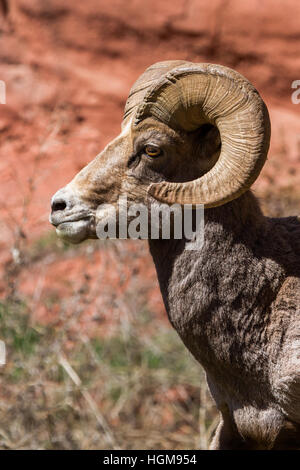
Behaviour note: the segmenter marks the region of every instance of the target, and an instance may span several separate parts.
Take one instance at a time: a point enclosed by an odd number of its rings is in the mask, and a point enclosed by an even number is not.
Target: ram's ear
[[[221,147],[221,141],[220,134],[216,126],[209,125],[208,129],[205,130],[207,131],[203,134],[202,141],[202,145],[204,154],[208,156],[211,155],[215,154]],[[201,126],[204,127],[206,126]]]
[[[196,131],[194,131],[192,136],[194,143],[193,150],[197,156],[196,158],[203,170],[208,171],[216,162],[219,156],[221,148],[221,141],[220,134],[218,130],[215,126],[209,124],[205,124]]]

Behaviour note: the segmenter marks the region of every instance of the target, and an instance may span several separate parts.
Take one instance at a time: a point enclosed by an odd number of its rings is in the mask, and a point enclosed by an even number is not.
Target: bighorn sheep
[[[269,146],[270,128],[267,109],[256,89],[240,74],[224,66],[177,61],[156,63],[147,69],[133,86],[126,104],[121,134],[114,140],[64,188],[58,191],[52,199],[51,221],[60,236],[76,244],[87,238],[96,238],[96,210],[99,204],[109,203],[116,207],[119,196],[126,194],[129,201],[147,204],[154,202],[204,204],[205,211],[204,243],[199,251],[186,251],[186,239],[149,240],[150,250],[155,264],[163,298],[170,321],[186,346],[205,369],[210,390],[220,412],[221,420],[211,444],[211,449],[300,449],[300,223],[297,217],[272,219],[264,216],[255,197],[249,189],[258,176],[265,162]]]

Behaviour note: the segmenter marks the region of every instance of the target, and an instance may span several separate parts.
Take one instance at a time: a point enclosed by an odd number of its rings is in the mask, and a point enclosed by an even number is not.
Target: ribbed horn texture
[[[146,94],[152,86],[156,85],[160,79],[173,69],[182,65],[188,64],[188,62],[180,60],[173,61],[165,61],[156,63],[147,68],[143,74],[139,77],[132,87],[129,94],[125,107],[123,121],[123,126],[127,121],[128,117],[131,117],[136,111],[139,106],[142,102]],[[189,64],[193,65],[192,63]]]
[[[238,73],[224,66],[209,64],[196,64],[180,61],[156,63],[146,71],[133,86],[126,105],[124,118],[134,114],[133,127],[148,117],[154,118],[175,129],[182,129],[186,131],[193,131],[206,122],[216,126],[220,133],[222,147],[218,161],[212,169],[204,175],[193,181],[182,183],[161,182],[150,185],[149,192],[156,199],[167,203],[194,204],[204,204],[206,208],[219,206],[238,197],[251,186],[258,176],[266,160],[270,137],[270,123],[267,108],[257,91],[247,79]]]

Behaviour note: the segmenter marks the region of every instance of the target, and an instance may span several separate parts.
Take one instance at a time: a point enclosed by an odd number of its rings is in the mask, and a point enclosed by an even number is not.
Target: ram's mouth
[[[94,226],[93,219],[92,215],[81,215],[70,217],[66,217],[62,218],[55,216],[50,215],[50,221],[56,228],[56,232],[59,237],[66,241],[76,244],[81,242],[88,238],[91,238],[94,232],[93,227]]]

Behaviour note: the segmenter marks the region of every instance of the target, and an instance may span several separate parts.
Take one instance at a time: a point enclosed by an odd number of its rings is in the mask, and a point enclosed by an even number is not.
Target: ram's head
[[[127,195],[127,200],[145,204],[155,200],[168,203],[191,204],[203,204],[207,208],[215,207],[226,203],[238,197],[249,188],[258,176],[266,158],[269,145],[270,126],[268,112],[256,89],[241,75],[226,67],[209,64],[197,64],[181,61],[170,61],[154,64],[146,70],[133,86],[126,104],[121,133],[88,165],[65,187],[58,191],[52,199],[52,211],[50,219],[60,236],[74,243],[96,237],[96,225],[103,212],[96,209],[103,204],[109,204],[116,208],[120,196]]]

